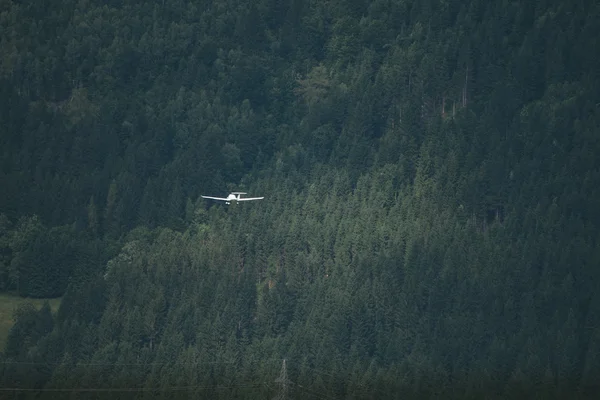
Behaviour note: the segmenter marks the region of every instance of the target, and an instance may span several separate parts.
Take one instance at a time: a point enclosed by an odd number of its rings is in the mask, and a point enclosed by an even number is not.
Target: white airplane
[[[245,201],[260,200],[265,198],[263,197],[245,198],[241,198],[241,195],[247,194],[248,193],[240,192],[233,192],[226,197],[228,198],[223,198],[208,196],[201,195],[202,198],[210,199],[215,200],[221,201],[225,201],[226,204],[230,204],[231,201]]]

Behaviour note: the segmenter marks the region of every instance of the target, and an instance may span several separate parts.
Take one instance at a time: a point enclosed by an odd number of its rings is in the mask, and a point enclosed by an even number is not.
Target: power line
[[[282,361],[282,365],[279,376],[275,381],[278,386],[276,390],[266,383],[256,384],[224,385],[198,386],[179,386],[160,388],[145,387],[113,388],[42,388],[38,389],[28,388],[0,388],[0,392],[112,392],[142,392],[157,391],[161,392],[210,389],[215,389],[213,390],[265,386],[278,392],[273,400],[288,400],[290,386],[292,385],[302,391],[321,399],[332,399],[327,394],[315,391],[292,381],[288,378],[287,363],[286,359],[275,358],[267,359],[267,361],[272,360]],[[71,367],[92,367],[96,366],[101,367],[134,366],[147,367],[168,365],[172,366],[177,365],[199,366],[200,365],[219,365],[234,364],[234,361],[177,362],[129,363],[71,363],[53,362],[0,361],[0,365],[7,365],[54,366],[63,365]],[[307,365],[302,366],[320,375],[330,376],[330,378],[348,380],[348,375],[344,379],[344,374],[335,375]],[[373,390],[380,392],[375,388],[368,388],[358,382],[354,382],[354,385],[369,392]]]
[[[81,363],[73,362],[75,363],[63,362],[32,362],[10,361],[0,361],[0,364],[9,365],[55,365],[78,366],[147,366],[170,365],[199,365],[222,364],[234,364],[234,361],[225,361],[203,362],[176,362],[172,363],[166,362],[140,363]]]
[[[302,367],[308,370],[311,370],[319,375],[324,375],[338,380],[342,380],[343,382],[350,383],[350,379],[348,371],[345,373],[340,373],[336,375],[324,371],[320,369],[315,368],[305,364]],[[360,388],[364,394],[368,394],[374,392],[382,393],[378,388],[374,387],[370,388],[361,383],[352,380],[352,384],[356,387],[353,389]],[[292,383],[297,387],[302,389],[318,397],[317,393],[312,390],[297,383]],[[324,394],[320,395],[330,399],[332,398]],[[319,398],[325,398],[321,397]]]
[[[288,386],[292,385],[297,388],[319,399],[326,400],[333,399],[333,398],[325,394],[315,391],[297,383],[293,382],[288,379],[287,372],[287,368],[286,359],[284,359],[282,363],[282,368],[279,377],[274,381],[280,385],[280,386],[278,395],[273,400],[287,400]],[[334,377],[333,375],[325,373],[327,375]]]
[[[172,365],[202,365],[235,364],[237,361],[208,361],[186,362],[162,362],[140,363],[118,363],[120,362],[104,363],[101,362],[95,363],[63,362],[44,362],[22,361],[0,361],[0,365],[47,365],[86,366],[149,366]],[[270,358],[261,361],[281,361],[281,358]]]
[[[258,387],[264,385],[261,383],[256,383],[254,384],[226,385],[192,386],[179,386],[159,388],[148,387],[126,388],[38,388],[0,388],[0,392],[150,392],[154,391],[161,392],[187,391],[191,390],[210,389],[216,389],[214,390],[224,389],[245,388]]]
[[[317,393],[319,392],[314,391],[303,386],[298,384],[295,384],[293,385],[308,393],[320,399],[328,400],[331,399],[333,400],[333,398],[329,396],[322,393]]]
[[[326,396],[324,397],[320,394],[301,385],[291,382],[289,383],[302,391],[303,391],[312,395],[313,396],[323,400],[328,400],[333,398]],[[268,384],[269,383],[265,383],[264,386],[273,391],[277,390],[276,389]],[[277,400],[277,397],[273,398]]]

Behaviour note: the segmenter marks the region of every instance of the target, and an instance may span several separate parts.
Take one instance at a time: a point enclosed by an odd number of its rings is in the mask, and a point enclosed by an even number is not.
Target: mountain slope
[[[50,226],[70,224],[61,237],[96,243],[75,246],[79,259],[94,258],[83,268],[70,264],[71,277],[51,332],[34,335],[31,343],[10,342],[4,354],[3,387],[13,382],[33,388],[147,388],[138,397],[172,398],[175,387],[183,397],[262,398],[275,395],[282,385],[274,383],[285,358],[293,398],[503,397],[591,397],[600,367],[598,326],[599,188],[600,66],[594,53],[599,37],[600,8],[592,1],[565,4],[549,1],[539,5],[400,1],[259,2],[251,6],[239,1],[190,3],[170,1],[159,4],[140,2],[110,5],[83,2],[35,11],[32,3],[6,3],[1,21],[4,34],[1,90],[6,94],[0,121],[7,129],[2,138],[2,184],[8,189],[0,207],[10,218],[36,213]],[[0,244],[8,278],[18,266],[19,243],[36,242],[23,222],[3,228]],[[266,197],[264,201],[226,207],[203,202],[199,194],[215,194],[236,188]],[[47,317],[32,312],[15,326],[26,327]],[[112,398],[131,394],[108,392]]]

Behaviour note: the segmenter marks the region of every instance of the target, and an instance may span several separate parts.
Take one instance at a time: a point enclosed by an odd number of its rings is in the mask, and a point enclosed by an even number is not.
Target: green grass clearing
[[[0,351],[3,351],[5,346],[8,335],[10,330],[14,324],[14,322],[12,318],[14,310],[20,305],[26,303],[31,303],[39,310],[47,299],[54,314],[60,306],[61,298],[45,299],[23,298],[13,294],[5,293],[0,293]]]

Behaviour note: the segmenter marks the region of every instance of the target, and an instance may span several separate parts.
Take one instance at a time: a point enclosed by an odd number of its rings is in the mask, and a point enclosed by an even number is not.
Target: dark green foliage
[[[54,323],[49,304],[46,302],[42,308],[38,311],[29,303],[25,303],[16,310],[13,316],[15,323],[10,332],[4,354],[8,358],[16,359],[25,356],[30,347],[32,347],[43,337],[52,331]]]
[[[37,216],[29,217],[22,217],[13,227],[4,215],[0,216],[4,223],[0,235],[0,247],[1,263],[0,281],[3,289],[7,291],[16,291],[20,296],[41,298],[58,297],[62,295],[70,283],[74,288],[85,283],[94,276],[99,274],[99,270],[110,256],[107,246],[108,242],[103,242],[83,232],[78,232],[73,226],[62,226],[49,229],[43,225]]]
[[[598,300],[600,149],[600,67],[597,56],[600,8],[595,2],[486,2],[329,0],[169,2],[66,2],[61,5],[5,2],[0,10],[0,50],[0,186],[0,288],[29,296],[65,296],[55,319],[48,311],[20,310],[3,357],[31,364],[3,365],[3,381],[44,388],[146,387],[136,398],[263,398],[276,396],[283,382],[274,382],[286,358],[291,398],[459,398],[506,397],[575,398],[595,395],[599,370]],[[223,206],[205,202],[200,194],[222,194],[235,188],[266,197],[264,201]],[[132,393],[73,393],[91,398],[130,398]],[[174,395],[172,387],[188,387]]]

